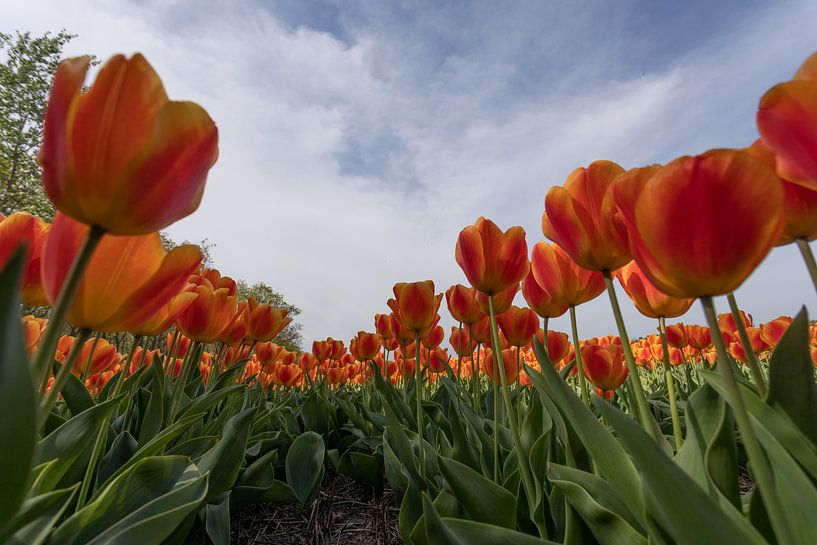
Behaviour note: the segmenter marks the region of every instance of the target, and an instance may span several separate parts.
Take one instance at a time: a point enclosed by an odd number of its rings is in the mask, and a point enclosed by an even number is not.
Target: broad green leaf
[[[320,485],[324,474],[324,468],[323,464],[325,451],[325,446],[322,437],[314,432],[308,431],[295,439],[287,453],[285,470],[288,484],[292,489],[301,505],[305,505]]]
[[[348,451],[341,456],[338,465],[338,472],[342,474],[346,475],[359,483],[367,490],[372,490],[378,493],[382,492],[383,488],[383,479],[384,469],[382,464],[377,457],[360,452]]]
[[[201,504],[207,492],[207,477],[184,457],[165,456],[147,458],[139,462],[114,480],[91,502],[61,524],[50,537],[49,543],[55,545],[157,545],[170,535],[178,524]]]
[[[230,545],[230,492],[226,492],[215,501],[208,504],[205,509],[205,527],[207,535],[214,545]]]
[[[656,520],[671,539],[679,543],[716,543],[720,545],[732,545],[765,544],[765,540],[731,504],[720,504],[669,458],[635,421],[599,397],[593,396],[594,404],[617,432],[628,452],[639,467],[647,512]]]
[[[4,532],[0,534],[0,543],[7,545],[41,545],[56,523],[60,519],[79,488],[79,483],[70,488],[62,489],[29,498],[24,501],[19,511]]]
[[[440,518],[442,524],[446,531],[447,535],[452,535],[456,541],[444,542],[453,545],[559,545],[551,541],[546,541],[533,536],[498,526],[467,520],[451,518]]]
[[[624,500],[606,481],[595,475],[576,469],[556,464],[550,464],[548,475],[552,483],[559,488],[590,529],[598,542],[602,545],[631,545],[641,544],[646,545],[648,541],[639,522]]]
[[[114,439],[109,450],[98,463],[96,479],[97,484],[103,483],[121,467],[131,459],[138,449],[138,443],[128,431],[123,431]]]
[[[330,430],[334,428],[330,414],[330,408],[328,403],[319,393],[313,393],[308,396],[301,409],[301,416],[306,430],[312,431],[322,435],[328,434]]]
[[[151,366],[151,372],[154,376],[151,387],[151,392],[148,404],[141,422],[138,441],[138,445],[144,445],[159,433],[163,425],[164,403],[164,390],[163,383],[157,369],[161,367],[160,365]]]
[[[251,426],[256,409],[252,407],[244,410],[230,419],[225,426],[220,441],[199,459],[197,465],[202,472],[209,473],[207,502],[219,496],[231,488],[235,482],[242,463]]]
[[[814,367],[810,358],[809,343],[808,316],[804,306],[783,335],[773,353],[769,363],[769,386],[768,401],[771,405],[781,407],[798,427],[812,442],[817,444],[817,388],[814,381]]]
[[[26,494],[30,471],[33,466],[34,452],[36,441],[36,417],[37,407],[34,392],[34,386],[26,353],[21,322],[18,309],[20,304],[18,294],[25,250],[19,248],[0,274],[0,416],[0,466],[2,473],[0,480],[0,531],[19,508]]]
[[[205,412],[215,405],[223,400],[231,394],[235,392],[243,390],[247,387],[242,384],[232,385],[232,386],[214,391],[198,397],[186,405],[181,410],[177,418],[179,420],[189,415]]]
[[[69,375],[65,385],[60,392],[64,400],[72,415],[75,416],[91,407],[96,403],[81,380],[72,373]],[[61,366],[61,363],[55,361],[53,365],[53,374],[56,376]]]
[[[441,457],[439,463],[440,469],[450,489],[471,518],[476,521],[512,528],[516,528],[516,498],[503,487],[484,477],[469,467],[454,460]]]

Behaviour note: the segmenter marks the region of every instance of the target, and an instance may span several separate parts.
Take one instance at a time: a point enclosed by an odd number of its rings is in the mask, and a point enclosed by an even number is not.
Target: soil
[[[289,504],[259,504],[246,507],[233,515],[231,527],[232,544],[242,545],[401,545],[398,527],[399,506],[388,485],[380,498],[366,493],[360,485],[343,475],[328,476],[322,488],[305,508],[298,513],[296,506]]]

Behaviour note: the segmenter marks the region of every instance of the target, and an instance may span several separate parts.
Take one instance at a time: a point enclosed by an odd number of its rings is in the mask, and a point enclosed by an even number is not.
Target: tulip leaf
[[[609,484],[598,476],[573,468],[551,463],[548,467],[548,476],[554,486],[558,487],[589,528],[600,545],[614,545],[647,544],[648,542],[641,525],[624,500]]]
[[[326,435],[333,427],[330,414],[330,408],[328,403],[319,393],[311,393],[306,399],[301,408],[301,417],[303,420],[305,429],[321,435]]]
[[[814,367],[810,359],[809,344],[808,317],[804,306],[789,326],[775,349],[769,362],[769,386],[768,401],[771,405],[781,407],[798,427],[813,443],[817,444],[817,386],[814,381]]]
[[[17,515],[11,520],[11,526],[6,528],[4,532],[0,532],[0,543],[7,545],[39,545],[43,543],[56,523],[60,519],[79,488],[79,483],[69,488],[61,489],[36,496],[28,498],[24,501]]]
[[[129,431],[122,431],[114,440],[110,448],[103,458],[99,462],[96,478],[97,485],[106,481],[121,467],[131,459],[138,449],[138,444]]]
[[[347,451],[341,457],[338,463],[338,472],[348,476],[362,485],[364,489],[373,491],[379,494],[383,489],[383,475],[384,471],[381,462],[374,456],[359,452],[351,451]]]
[[[223,400],[231,394],[235,392],[243,390],[246,386],[242,384],[237,384],[199,396],[181,409],[177,417],[177,421],[188,415],[205,412]]]
[[[153,378],[150,397],[143,417],[141,423],[138,440],[138,445],[144,445],[160,432],[163,424],[164,404],[164,388],[162,379],[158,371],[159,365],[154,365],[152,369]]]
[[[454,545],[559,545],[554,542],[545,540],[507,528],[474,521],[452,518],[441,518],[440,520],[448,535],[453,535],[456,541],[446,542]]]
[[[534,385],[551,398],[555,404],[564,415],[602,473],[620,492],[638,513],[643,507],[644,502],[639,485],[639,476],[633,464],[622,446],[605,427],[601,425],[598,419],[576,395],[574,391],[560,378],[553,367],[542,364],[542,374],[526,365],[526,370]],[[535,349],[540,362],[546,362],[544,349],[539,341],[535,339]]]
[[[442,522],[438,513],[427,494],[422,493],[423,511],[423,515],[421,519],[424,524],[425,543],[429,545],[468,545],[468,544],[458,540],[456,536],[445,527]],[[418,536],[410,541],[412,543],[417,543],[421,541]],[[413,534],[419,533],[416,530]]]
[[[52,534],[50,542],[62,545],[159,545],[192,512],[198,508],[207,494],[207,477],[184,457],[175,456],[145,458],[116,478],[90,503],[63,522]]]
[[[214,545],[230,545],[230,492],[226,492],[215,501],[208,504],[205,509],[205,527],[206,533]]]
[[[209,473],[207,502],[219,496],[231,488],[236,480],[242,463],[251,426],[256,410],[254,406],[233,416],[225,425],[220,441],[197,461],[197,465],[202,472]]]
[[[449,458],[440,457],[439,467],[448,485],[471,519],[480,522],[512,528],[516,527],[516,497],[501,486],[486,478],[467,466]]]
[[[24,249],[17,250],[0,275],[0,415],[0,446],[0,467],[4,476],[0,480],[0,530],[19,508],[26,495],[30,469],[32,468],[36,441],[36,413],[37,409],[32,378],[25,348],[22,326],[18,311],[20,303],[18,293],[24,257]]]
[[[294,492],[300,505],[305,505],[320,485],[324,474],[324,465],[325,445],[322,437],[314,432],[308,431],[295,439],[287,453],[285,470],[286,472],[287,482]]]
[[[748,522],[741,513],[729,504],[720,504],[676,464],[636,422],[598,396],[593,396],[593,402],[602,414],[617,432],[628,453],[639,467],[647,512],[671,539],[679,543],[717,543],[721,545],[765,544],[765,540]]]
[[[68,375],[65,385],[60,392],[67,406],[71,412],[71,414],[75,416],[93,406],[95,402],[93,398],[85,386],[78,377],[72,373]],[[56,360],[53,365],[53,372],[55,377],[62,365]]]

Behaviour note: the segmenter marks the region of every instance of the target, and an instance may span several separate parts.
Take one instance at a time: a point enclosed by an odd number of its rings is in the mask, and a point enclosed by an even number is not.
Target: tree
[[[61,57],[63,46],[76,36],[62,30],[53,36],[50,32],[34,38],[30,32],[17,32],[13,35],[0,33],[0,212],[6,214],[19,210],[28,211],[50,221],[54,214],[54,208],[43,192],[36,156],[42,138],[44,117],[53,76]]]
[[[242,280],[237,280],[237,293],[240,299],[246,299],[252,295],[260,304],[268,304],[275,307],[283,308],[287,308],[289,312],[288,315],[293,318],[302,312],[299,308],[286,302],[283,296],[268,285],[262,282],[260,282],[250,285],[246,282]],[[274,340],[275,343],[291,351],[297,351],[301,350],[303,339],[301,332],[302,325],[293,321],[278,334]]]

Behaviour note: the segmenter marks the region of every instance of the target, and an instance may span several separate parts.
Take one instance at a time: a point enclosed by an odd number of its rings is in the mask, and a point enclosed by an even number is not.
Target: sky
[[[504,228],[521,224],[530,246],[543,238],[540,226],[544,195],[552,185],[561,185],[572,170],[598,159],[612,159],[628,169],[714,148],[748,146],[757,136],[754,118],[759,98],[772,84],[789,79],[807,56],[817,49],[817,3],[812,0],[763,2],[752,0],[666,2],[647,0],[548,2],[333,1],[29,0],[0,3],[0,32],[65,30],[78,35],[66,48],[66,56],[91,53],[103,60],[113,54],[142,52],[161,76],[171,99],[198,101],[219,125],[220,159],[210,174],[200,210],[168,229],[173,239],[214,242],[213,257],[221,272],[250,282],[265,281],[299,308],[305,343],[328,336],[348,340],[359,330],[373,330],[373,314],[389,311],[386,303],[395,282],[433,279],[439,291],[466,280],[453,257],[458,232],[482,214]],[[775,249],[735,295],[759,323],[806,306],[817,311],[817,297],[795,246]],[[577,309],[582,338],[615,332],[606,294]],[[655,331],[655,324],[624,304],[625,319],[632,338]],[[704,323],[698,304],[680,321]],[[568,331],[567,316],[551,321],[551,327]],[[447,333],[453,323],[443,307],[441,312]],[[719,311],[727,311],[725,298],[716,300]]]

